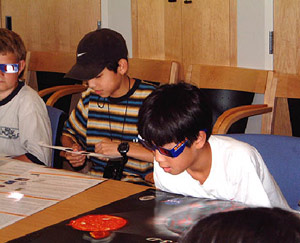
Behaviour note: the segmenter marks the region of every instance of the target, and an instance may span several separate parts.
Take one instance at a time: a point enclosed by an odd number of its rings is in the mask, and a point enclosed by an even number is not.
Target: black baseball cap
[[[126,42],[122,36],[122,35],[117,32],[110,29],[104,28],[90,32],[83,37],[79,43],[77,49],[77,56],[76,63],[71,69],[64,77],[80,80],[89,80],[96,77],[109,63],[113,64],[118,62],[121,58],[127,59],[128,53]]]

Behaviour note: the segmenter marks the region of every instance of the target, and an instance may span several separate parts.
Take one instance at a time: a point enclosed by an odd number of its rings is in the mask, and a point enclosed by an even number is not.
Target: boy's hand
[[[110,139],[104,138],[100,142],[95,145],[95,152],[98,153],[106,155],[117,156],[121,154],[118,151],[118,147],[120,143],[120,141],[111,141]]]
[[[81,166],[85,163],[86,157],[86,155],[70,153],[71,152],[66,152],[65,157],[70,163],[73,167],[77,167]],[[82,151],[82,150],[81,146],[77,144],[73,144],[72,147],[73,151]]]

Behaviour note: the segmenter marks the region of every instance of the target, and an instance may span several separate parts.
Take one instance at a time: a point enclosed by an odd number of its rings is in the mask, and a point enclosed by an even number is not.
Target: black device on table
[[[122,158],[121,159],[113,160],[109,160],[107,163],[106,168],[105,166],[103,177],[106,178],[112,179],[119,180],[122,178],[124,167],[128,160],[127,152],[129,151],[129,146],[128,142],[121,142],[118,147],[118,151],[122,156]]]

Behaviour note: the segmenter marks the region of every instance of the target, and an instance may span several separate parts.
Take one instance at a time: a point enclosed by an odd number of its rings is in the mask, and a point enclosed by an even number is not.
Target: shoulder
[[[86,89],[86,90],[82,92],[81,98],[84,100],[84,99],[88,99],[92,93],[94,91],[90,88]]]
[[[143,88],[145,88],[153,90],[157,88],[159,84],[158,82],[156,85],[156,83],[145,80],[141,80],[140,86]]]
[[[20,101],[21,105],[31,105],[35,107],[38,106],[46,107],[45,103],[41,97],[39,96],[37,92],[27,85],[25,84],[21,89],[17,96],[19,99],[19,103]]]
[[[17,93],[21,96],[30,96],[34,98],[38,98],[36,97],[40,98],[40,97],[37,92],[38,91],[36,91],[29,86],[25,84],[21,89],[19,93]]]
[[[218,158],[223,161],[229,165],[230,164],[233,166],[245,166],[246,164],[258,166],[259,164],[263,162],[262,158],[258,151],[252,146],[246,143],[232,138],[227,136],[212,135],[209,140],[210,145],[212,150],[213,157]]]
[[[155,83],[145,80],[135,79],[135,85],[133,85],[137,88],[135,89],[144,90],[150,90],[152,92],[158,85],[155,84]]]
[[[210,139],[209,137],[209,142],[211,146],[214,146],[223,148],[224,150],[233,151],[256,151],[256,149],[252,146],[251,145],[241,141],[235,139],[227,136],[215,135],[211,135]]]
[[[131,95],[131,99],[142,100],[146,98],[152,91],[156,89],[156,86],[153,84],[146,81],[144,81],[139,79],[135,79],[135,83],[133,88],[132,91],[133,91]]]

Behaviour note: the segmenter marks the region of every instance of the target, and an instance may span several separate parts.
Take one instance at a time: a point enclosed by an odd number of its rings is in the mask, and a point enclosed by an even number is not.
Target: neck
[[[199,181],[202,185],[205,182],[208,177],[210,173],[212,162],[212,156],[210,144],[207,142],[206,142],[202,149],[198,151],[197,159],[196,160],[191,167],[188,168],[187,171],[194,179]]]
[[[132,87],[131,80],[127,75],[123,75],[125,76],[122,76],[120,86],[118,90],[113,94],[112,93],[111,97],[116,98],[126,95],[131,88]]]

